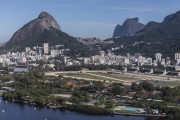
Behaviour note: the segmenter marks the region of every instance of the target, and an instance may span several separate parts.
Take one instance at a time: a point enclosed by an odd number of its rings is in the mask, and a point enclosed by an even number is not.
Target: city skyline
[[[15,32],[25,24],[31,20],[35,19],[39,15],[41,11],[45,11],[49,13],[54,16],[63,31],[75,37],[84,37],[82,38],[91,37],[97,37],[103,39],[111,37],[114,29],[117,24],[123,24],[124,20],[128,18],[139,17],[139,21],[145,24],[150,21],[162,22],[164,17],[179,10],[180,6],[180,1],[176,0],[172,1],[165,1],[161,0],[157,1],[149,1],[139,0],[135,1],[131,0],[97,0],[99,1],[91,0],[75,0],[77,1],[69,0],[55,0],[52,2],[49,1],[45,2],[41,0],[37,1],[34,0],[30,1],[16,0],[18,1],[10,1],[12,2],[5,1],[1,1],[0,8],[1,13],[0,32],[0,42],[6,42],[10,39],[14,32]]]

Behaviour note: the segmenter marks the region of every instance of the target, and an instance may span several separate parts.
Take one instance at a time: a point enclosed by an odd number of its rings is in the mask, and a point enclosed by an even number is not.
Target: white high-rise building
[[[180,59],[175,60],[177,61],[177,64],[180,64]]]
[[[31,50],[30,47],[26,47],[25,50],[25,52],[29,52]]]
[[[170,57],[166,57],[166,64],[169,65],[171,64],[171,58]]]
[[[48,43],[44,43],[44,54],[48,54],[49,52],[49,44]]]
[[[161,65],[165,65],[165,59],[162,59],[161,64]]]
[[[175,53],[175,60],[180,59],[180,53]]]
[[[67,57],[64,56],[63,59],[63,60],[64,65],[67,61]]]
[[[161,62],[162,58],[162,54],[160,53],[156,53],[155,56],[157,62]]]
[[[145,62],[145,60],[146,58],[142,56],[139,56],[138,61],[138,65],[142,66]]]
[[[145,62],[147,63],[145,64],[152,65],[153,60],[151,59],[153,58],[147,58]]]
[[[130,64],[130,62],[128,58],[125,58],[124,63],[126,65]]]

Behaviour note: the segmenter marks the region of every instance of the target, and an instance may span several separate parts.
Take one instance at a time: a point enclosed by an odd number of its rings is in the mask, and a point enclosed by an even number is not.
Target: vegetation
[[[174,58],[174,55],[177,51],[178,53],[180,49],[179,45],[180,43],[179,38],[180,40],[180,32],[179,15],[175,15],[172,17],[173,18],[166,21],[167,22],[160,23],[151,29],[147,29],[137,34],[139,35],[128,36],[117,38],[108,39],[115,42],[114,43],[110,45],[103,45],[102,48],[107,51],[113,47],[118,47],[122,45],[124,46],[124,47],[118,50],[114,51],[116,54],[121,54],[126,55],[126,53],[135,54],[135,53],[139,53],[143,55],[143,56],[150,57],[154,58],[154,54],[158,52],[162,53],[164,58],[166,57],[170,57]],[[179,11],[178,13],[175,14],[179,14]]]
[[[62,93],[66,93],[70,91],[70,89],[66,88],[65,83],[66,85],[66,81],[61,79],[62,78],[57,78],[50,81],[45,82],[43,79],[45,78],[43,72],[33,71],[23,75],[18,74],[13,76],[15,80],[16,81],[9,86],[12,87],[16,90],[3,93],[3,97],[6,99],[10,100],[15,99],[19,101],[20,102],[28,101],[29,102],[34,102],[40,105],[51,104],[51,103],[56,104],[62,104],[65,99],[57,97],[49,96],[52,94]]]
[[[123,70],[123,67],[119,65],[95,65],[91,64],[93,65],[89,64],[91,65],[84,65],[86,64],[80,66],[80,65],[69,66],[61,65],[60,65],[57,67],[56,65],[56,70],[65,71],[78,71],[82,69],[83,68],[85,68],[89,70],[105,70],[109,68],[115,69],[118,70]]]
[[[67,109],[71,111],[74,111],[83,113],[92,114],[96,114],[101,115],[99,114],[108,115],[112,113],[113,113],[113,111],[103,108],[94,106],[80,105],[71,105],[67,106]]]
[[[70,99],[71,102],[74,103],[78,104],[84,102],[90,102],[90,97],[88,93],[84,91],[74,91],[71,98]]]
[[[78,80],[67,78],[63,78],[62,76],[56,77],[45,77],[43,72],[39,69],[35,70],[29,72],[29,73],[10,75],[8,79],[7,75],[4,76],[0,76],[3,82],[13,79],[16,81],[14,83],[6,84],[7,86],[16,89],[13,91],[8,91],[3,93],[3,98],[7,100],[16,100],[19,102],[27,102],[32,104],[36,104],[40,106],[48,105],[49,106],[55,106],[62,107],[68,110],[93,114],[111,114],[113,109],[117,106],[127,105],[127,106],[144,108],[147,113],[152,114],[152,109],[158,109],[160,113],[167,113],[167,119],[179,119],[179,107],[176,106],[180,103],[180,87],[176,87],[172,88],[168,87],[155,87],[151,84],[146,81],[142,82],[138,84],[133,82],[131,86],[127,86],[120,83],[111,83],[107,84],[106,82],[94,81],[88,81]],[[126,96],[130,93],[134,93],[133,98],[125,98],[121,96]],[[58,97],[58,94],[68,94],[72,97]],[[154,101],[151,99],[158,100],[163,100],[161,101]],[[72,104],[67,104],[68,101]]]
[[[51,30],[46,30],[41,34],[37,35],[39,36],[35,36],[32,38],[27,39],[29,40],[23,40],[25,41],[14,44],[7,44],[4,49],[12,49],[12,47],[14,51],[21,51],[25,49],[25,47],[42,46],[42,43],[49,43],[50,46],[55,45],[63,45],[65,46],[61,48],[67,49],[71,49],[66,53],[66,55],[74,57],[79,56],[91,56],[95,54],[97,54],[94,49],[93,51],[89,49],[82,43],[79,42],[74,38],[63,32],[52,28]]]

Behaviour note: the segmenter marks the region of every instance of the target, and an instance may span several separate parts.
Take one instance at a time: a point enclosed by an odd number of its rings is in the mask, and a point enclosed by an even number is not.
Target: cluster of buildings
[[[47,61],[51,63],[54,63],[54,58],[57,56],[61,56],[61,63],[62,63],[68,66],[69,65],[73,65],[73,63],[77,63],[77,61],[74,61],[70,59],[68,59],[68,57],[64,55],[64,53],[69,51],[69,49],[64,49],[63,46],[65,45],[60,45],[50,46],[49,43],[44,43],[43,46],[39,46],[27,47],[26,46],[25,51],[21,52],[8,52],[5,54],[1,54],[0,57],[0,67],[7,67],[16,68],[15,70],[19,71],[20,70],[24,69],[24,71],[28,71],[27,70],[27,69],[25,70],[25,68],[32,64],[36,63],[38,61]],[[53,66],[54,68],[54,65]]]
[[[160,65],[165,66],[171,66],[172,61],[170,57],[163,58],[161,53],[156,53],[155,55],[155,59],[148,57],[150,58],[147,58],[143,56],[142,55],[137,53],[133,56],[131,56],[128,52],[127,56],[115,55],[114,53],[108,52],[107,55],[104,51],[100,51],[100,55],[96,55],[91,57],[84,58],[84,64],[88,64],[103,65],[132,65],[136,63],[137,63],[138,66],[142,66],[147,65],[152,66],[156,66]],[[176,63],[175,65],[179,65],[180,63],[180,53],[176,53],[175,55],[175,59]]]
[[[115,54],[110,52],[107,54],[106,55],[104,51],[100,51],[100,55],[98,55],[90,57],[84,58],[84,64],[89,64],[102,65],[100,64],[106,65],[104,64],[111,65],[121,65],[119,64],[123,65],[127,65],[130,64],[130,59],[124,56],[120,56],[114,55]]]
[[[115,54],[111,52],[105,53],[105,51],[100,51],[99,54],[94,56],[82,58],[77,58],[77,60],[70,59],[70,57],[63,55],[70,50],[68,49],[64,49],[64,45],[60,45],[50,46],[49,43],[44,43],[43,46],[40,46],[26,47],[24,52],[9,52],[5,54],[0,55],[0,67],[14,67],[14,68],[18,66],[27,66],[38,61],[47,61],[50,63],[50,67],[55,67],[55,61],[57,61],[61,64],[68,66],[75,65],[85,64],[104,65],[125,65],[123,66],[132,65],[143,66],[147,65],[152,66],[156,66],[161,65],[166,67],[167,66],[171,66],[173,65],[175,67],[176,71],[180,71],[180,53],[175,53],[175,59],[173,59],[172,61],[170,57],[163,58],[161,53],[156,53],[154,58],[150,58],[150,57],[147,58],[138,53],[134,54],[136,55],[130,55],[128,52],[126,56],[116,55]],[[53,58],[60,55],[61,59],[58,60]]]

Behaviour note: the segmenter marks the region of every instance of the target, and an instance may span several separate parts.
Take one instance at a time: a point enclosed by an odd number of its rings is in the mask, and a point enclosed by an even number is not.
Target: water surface
[[[145,120],[145,118],[143,117],[125,116],[116,115],[112,116],[100,116],[83,114],[74,112],[70,112],[65,110],[52,109],[46,108],[37,108],[37,107],[25,104],[20,104],[11,102],[7,102],[7,103],[0,98],[1,102],[0,103],[0,120]]]

